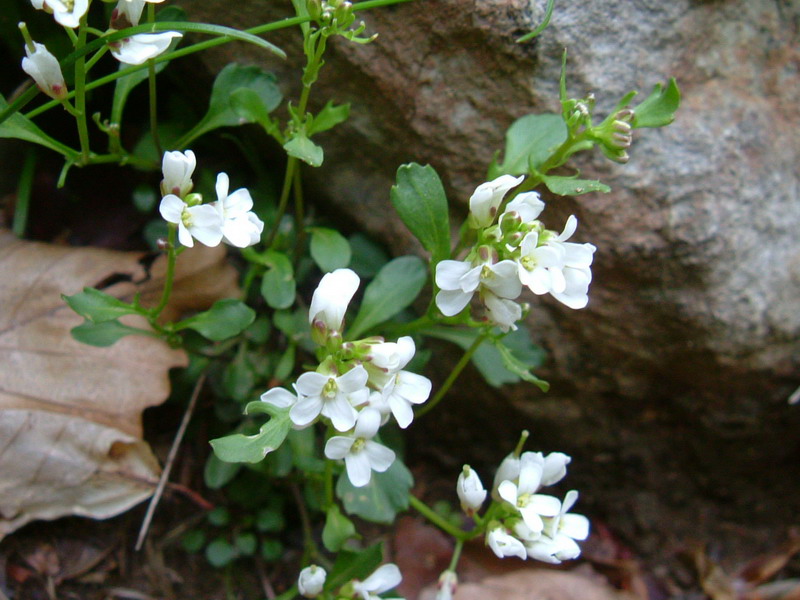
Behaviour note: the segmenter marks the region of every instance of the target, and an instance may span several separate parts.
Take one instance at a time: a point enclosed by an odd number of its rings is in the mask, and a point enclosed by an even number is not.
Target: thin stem
[[[150,319],[153,323],[158,317],[168,303],[171,293],[173,284],[177,254],[175,246],[176,242],[176,237],[177,225],[170,223],[168,225],[168,259],[163,291],[161,299],[159,303],[150,313]]]
[[[75,107],[78,114],[76,118],[80,143],[82,159],[82,164],[88,164],[90,154],[88,127],[86,115],[86,59],[84,54],[76,60],[75,67]],[[76,43],[76,48],[80,49],[85,45],[87,32],[86,29],[86,21],[87,17],[85,14],[81,19],[79,32]]]
[[[108,46],[102,46],[86,63],[85,69],[88,73],[94,65],[103,57],[108,50]]]
[[[448,570],[455,572],[463,549],[464,543],[463,539],[457,539],[456,543],[450,563],[448,567]]]
[[[206,377],[205,373],[202,373],[195,384],[189,403],[183,417],[168,455],[164,468],[153,496],[149,505],[138,536],[135,548],[138,552],[141,549],[149,529],[150,524],[167,482],[179,448],[194,411],[200,391],[204,384]]]
[[[409,501],[412,507],[416,510],[423,516],[435,525],[453,537],[457,540],[463,540],[469,538],[469,533],[458,528],[446,520],[414,495],[409,493]]]
[[[285,175],[276,218],[269,236],[266,242],[266,246],[270,248],[279,229],[282,219],[285,213],[292,184],[294,171],[297,165],[297,160],[294,156],[289,156],[287,162]]]
[[[25,158],[19,180],[17,191],[17,195],[12,229],[15,235],[20,238],[24,237],[26,229],[30,207],[30,202],[36,162],[36,153],[34,147],[28,146],[25,154]]]
[[[471,358],[474,353],[487,337],[486,333],[482,333],[475,340],[456,365],[441,387],[430,401],[423,406],[420,410],[416,412],[416,417],[420,417],[429,412],[439,403],[458,377]]]

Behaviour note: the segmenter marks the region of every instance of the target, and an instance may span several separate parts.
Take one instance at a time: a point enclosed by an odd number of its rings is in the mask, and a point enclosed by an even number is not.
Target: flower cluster
[[[539,493],[542,488],[559,482],[566,474],[566,466],[572,460],[566,454],[555,452],[546,456],[539,452],[526,452],[519,456],[513,453],[503,460],[495,477],[492,495],[495,502],[483,518],[489,517],[486,539],[488,545],[498,557],[517,556],[523,559],[530,558],[553,564],[578,557],[581,551],[575,540],[586,540],[589,532],[589,522],[585,516],[568,512],[579,496],[575,490],[569,491],[562,502],[554,496]],[[481,507],[487,494],[475,472],[466,465],[457,482],[457,491],[463,510],[472,517]]]
[[[162,162],[163,179],[161,183],[162,200],[159,207],[160,213],[165,220],[178,226],[178,239],[183,246],[192,247],[194,238],[207,246],[217,246],[222,241],[240,248],[248,247],[259,242],[265,224],[252,212],[253,202],[248,189],[240,188],[229,194],[229,179],[227,173],[219,173],[216,182],[217,201],[203,205],[201,194],[191,193],[193,187],[192,176],[196,163],[195,155],[190,149],[183,153],[178,151],[165,152]]]
[[[353,580],[343,586],[335,596],[340,599],[357,600],[382,600],[379,594],[395,588],[402,580],[402,575],[396,564],[389,563],[379,567],[368,577],[362,581]],[[314,598],[321,594],[325,585],[327,574],[323,568],[316,565],[311,565],[300,572],[298,579],[298,590],[304,598]],[[404,600],[397,597],[388,600]]]
[[[171,31],[166,32],[138,34],[108,43],[111,53],[116,59],[125,64],[138,65],[161,54],[168,49],[173,39],[182,38],[182,33]],[[33,7],[53,14],[55,21],[61,25],[73,29],[79,26],[88,10],[90,0],[31,0]],[[119,0],[111,16],[110,31],[138,25],[146,3],[160,3],[165,0]],[[26,69],[36,80],[38,85],[47,93],[52,96],[40,83],[38,79]]]
[[[262,400],[280,408],[287,408],[294,428],[303,429],[320,420],[330,424],[337,433],[328,439],[324,451],[326,458],[344,461],[348,477],[354,486],[361,487],[369,483],[372,471],[385,472],[394,461],[395,455],[393,451],[374,440],[379,429],[392,416],[401,428],[407,428],[413,420],[413,405],[425,402],[430,395],[431,382],[425,377],[404,369],[416,353],[413,338],[404,337],[392,343],[377,337],[347,342],[342,340],[345,312],[360,283],[359,277],[350,269],[339,269],[325,275],[313,295],[309,315],[313,339],[327,354],[315,371],[303,373],[294,384],[294,393],[284,388],[272,388],[260,396]]]
[[[477,242],[463,261],[445,260],[437,263],[435,281],[440,290],[436,296],[436,305],[445,316],[454,316],[467,307],[475,293],[479,295],[489,321],[505,331],[515,328],[515,324],[522,316],[522,307],[514,301],[525,286],[536,295],[549,294],[572,309],[584,308],[588,302],[588,288],[591,281],[591,266],[595,249],[592,244],[567,242],[578,227],[576,216],[570,216],[562,232],[547,230],[538,218],[545,206],[537,192],[519,193],[497,218],[498,210],[508,192],[522,182],[523,177],[503,176],[478,186],[470,199],[469,227],[477,233]]]

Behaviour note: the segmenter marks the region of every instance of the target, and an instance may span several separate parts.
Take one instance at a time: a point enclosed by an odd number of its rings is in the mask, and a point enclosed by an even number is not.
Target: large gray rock
[[[725,518],[736,521],[745,509],[752,524],[778,524],[796,518],[797,502],[777,502],[764,490],[777,485],[782,496],[797,497],[798,463],[795,446],[783,441],[800,427],[799,411],[784,402],[800,381],[800,214],[796,101],[800,94],[798,35],[800,6],[785,0],[674,1],[559,0],[550,27],[534,42],[519,46],[514,40],[541,20],[545,3],[520,0],[423,0],[362,15],[379,40],[362,48],[337,42],[316,96],[352,102],[353,120],[328,138],[326,165],[315,175],[330,202],[398,252],[416,248],[388,208],[388,192],[398,165],[406,161],[429,162],[440,172],[460,213],[514,119],[531,112],[558,111],[557,85],[562,49],[569,48],[569,91],[576,98],[594,90],[602,112],[631,88],[647,94],[653,84],[675,75],[685,98],[676,122],[664,130],[637,130],[629,165],[612,164],[599,155],[575,161],[585,176],[598,177],[613,187],[612,194],[553,199],[543,218],[554,229],[571,213],[579,217],[578,239],[597,245],[590,305],[574,312],[547,298],[534,300],[530,324],[551,355],[544,373],[555,385],[548,399],[531,401],[529,388],[508,391],[549,444],[598,461],[577,473],[596,486],[586,492],[632,536],[659,526],[651,519],[670,518],[677,530],[697,532],[720,516],[714,503],[734,503]],[[270,18],[266,8],[208,0],[191,6],[193,16],[243,26]],[[278,70],[291,95],[290,69],[250,53],[246,58]],[[232,56],[208,58],[217,67]],[[496,427],[506,433],[519,424]],[[656,538],[651,549],[663,548]]]

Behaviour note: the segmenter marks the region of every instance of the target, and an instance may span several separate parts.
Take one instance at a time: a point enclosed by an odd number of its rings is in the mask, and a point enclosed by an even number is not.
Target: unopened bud
[[[623,149],[629,148],[632,142],[632,136],[620,133],[614,133],[612,136],[612,140],[614,141],[616,146]]]
[[[481,507],[486,498],[487,492],[476,472],[469,467],[470,466],[465,464],[458,478],[456,491],[459,498],[462,509],[469,516],[473,516]]]
[[[189,206],[197,206],[202,204],[203,200],[202,194],[194,192],[196,193],[191,193],[187,194],[184,198],[184,202]]]
[[[167,239],[163,238],[158,238],[156,241],[156,246],[158,250],[165,250],[169,249],[170,245]]]
[[[440,575],[437,587],[437,592],[435,600],[452,600],[458,585],[458,579],[456,573],[450,570],[446,570]]]
[[[620,133],[627,134],[631,133],[631,126],[628,122],[621,120],[614,120],[612,124],[615,131]]]
[[[326,579],[326,572],[323,568],[316,565],[312,565],[305,568],[300,572],[297,583],[300,594],[307,598],[314,598],[322,592]]]
[[[628,108],[624,108],[617,112],[615,116],[615,119],[620,121],[631,122],[635,114],[634,109]]]

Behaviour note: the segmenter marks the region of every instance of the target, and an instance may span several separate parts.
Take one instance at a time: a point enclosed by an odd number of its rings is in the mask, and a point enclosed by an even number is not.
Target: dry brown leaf
[[[460,584],[453,600],[627,600],[631,596],[612,588],[600,578],[591,577],[575,572],[528,568],[497,576],[488,577],[479,582]],[[418,600],[434,600],[436,592],[435,585],[422,592]]]
[[[114,516],[150,496],[160,469],[148,445],[141,438],[141,413],[145,408],[161,403],[169,394],[168,369],[186,364],[186,355],[149,336],[128,336],[106,349],[76,343],[68,332],[83,321],[64,304],[60,294],[74,294],[86,287],[115,281],[103,291],[129,300],[136,291],[142,291],[144,301],[158,299],[163,268],[157,261],[149,278],[141,262],[142,254],[89,248],[75,248],[21,241],[8,233],[0,233],[0,348],[4,365],[0,373],[0,538],[33,519],[51,519],[70,514],[102,518]],[[206,308],[215,298],[237,294],[234,269],[224,263],[224,249],[198,250],[181,257],[170,312],[174,315],[189,308]]]

